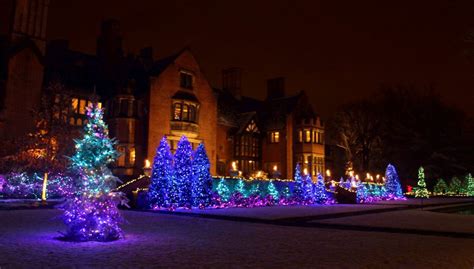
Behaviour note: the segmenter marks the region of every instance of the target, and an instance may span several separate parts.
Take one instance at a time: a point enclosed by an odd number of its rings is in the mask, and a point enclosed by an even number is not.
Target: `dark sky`
[[[206,1],[202,0],[176,1],[142,0],[136,1],[102,0],[53,0],[50,9],[48,39],[68,38],[73,49],[94,53],[101,19],[115,18],[121,21],[125,50],[136,53],[142,47],[153,46],[156,59],[173,53],[185,46],[190,46],[212,84],[221,87],[221,69],[235,66],[244,68],[243,80],[244,94],[260,98],[265,96],[265,79],[284,75],[287,79],[287,93],[293,93],[305,89],[315,105],[317,111],[324,116],[329,116],[341,103],[369,95],[381,85],[411,84],[421,88],[427,85],[433,85],[447,103],[459,106],[473,115],[474,99],[474,63],[465,56],[464,51],[469,45],[464,41],[469,30],[474,28],[474,1],[427,1],[423,0],[373,1],[283,1],[279,0],[265,1]]]

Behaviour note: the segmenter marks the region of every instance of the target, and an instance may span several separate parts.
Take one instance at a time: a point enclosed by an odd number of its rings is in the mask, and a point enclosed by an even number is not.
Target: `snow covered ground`
[[[63,227],[59,219],[55,219],[61,212],[53,209],[0,210],[0,268],[142,268],[170,267],[179,268],[321,268],[472,268],[474,264],[474,239],[454,238],[443,236],[427,236],[399,233],[365,232],[343,229],[286,226],[222,220],[164,214],[149,212],[123,211],[124,215],[129,222],[124,228],[127,238],[115,242],[105,243],[92,242],[82,243],[63,242],[56,239]],[[404,214],[391,219],[391,221],[405,223]],[[361,216],[356,218],[381,215],[381,219],[386,218],[384,213]],[[462,220],[473,224],[474,216]],[[280,215],[275,212],[268,215],[275,216]],[[433,219],[425,219],[431,223]],[[282,209],[274,208],[277,212]]]

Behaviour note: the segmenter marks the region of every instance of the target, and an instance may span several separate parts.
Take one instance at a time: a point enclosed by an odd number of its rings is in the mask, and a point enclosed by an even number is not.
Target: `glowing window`
[[[271,132],[270,135],[270,139],[271,143],[279,143],[279,132]]]
[[[305,141],[306,143],[310,143],[311,141],[311,131],[309,130],[305,130]]]
[[[257,127],[256,123],[252,120],[248,126],[247,125],[246,131],[249,132],[255,133],[259,133],[258,127]]]
[[[136,155],[135,148],[131,148],[130,151],[129,160],[129,164],[133,166],[135,163],[136,159]]]
[[[85,114],[86,112],[87,103],[86,100],[82,99],[79,102],[79,114]]]
[[[176,120],[181,120],[182,105],[180,103],[176,103],[178,104],[175,104],[174,109],[174,114],[173,119]]]
[[[298,135],[298,140],[301,144],[303,141],[303,131],[301,130],[299,130]]]
[[[73,113],[77,113],[78,109],[77,111],[78,107],[79,101],[77,98],[73,98],[71,101],[71,108]]]

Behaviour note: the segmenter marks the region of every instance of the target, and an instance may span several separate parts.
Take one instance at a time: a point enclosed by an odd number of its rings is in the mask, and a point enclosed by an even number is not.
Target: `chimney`
[[[283,77],[278,77],[271,79],[267,80],[267,99],[273,99],[285,97],[285,78]]]
[[[239,68],[227,68],[229,69],[224,69],[222,73],[223,75],[223,89],[231,93],[236,99],[240,100],[241,98],[241,76],[242,70]]]
[[[97,40],[97,56],[116,65],[118,59],[123,57],[122,38],[119,21],[114,19],[109,19],[103,21],[101,25],[101,30],[100,35]]]

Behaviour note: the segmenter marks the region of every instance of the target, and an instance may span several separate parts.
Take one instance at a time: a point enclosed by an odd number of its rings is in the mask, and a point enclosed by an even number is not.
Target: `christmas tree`
[[[466,176],[465,181],[467,182],[467,186],[466,193],[468,196],[474,196],[474,180],[471,174],[470,173]]]
[[[423,167],[420,167],[418,173],[418,178],[417,187],[415,187],[415,197],[418,198],[429,198],[429,194],[428,191],[426,187],[424,171]]]
[[[400,182],[397,172],[394,166],[393,165],[389,164],[386,169],[385,178],[386,178],[385,187],[388,194],[390,198],[396,199],[399,198],[403,198],[402,188]]]
[[[196,150],[194,156],[192,165],[193,177],[192,185],[193,205],[200,207],[208,207],[211,201],[212,189],[212,178],[210,172],[210,163],[204,146],[201,142]]]
[[[359,183],[357,187],[356,194],[357,203],[362,203],[366,202],[369,195],[366,184],[364,183]]]
[[[462,186],[462,182],[460,181],[458,177],[453,177],[451,180],[449,187],[449,190],[451,194],[453,194],[457,195],[461,193]]]
[[[270,181],[267,188],[268,194],[272,196],[274,200],[279,200],[279,194],[273,182],[271,181]]]
[[[63,219],[68,227],[65,237],[75,241],[107,241],[119,239],[122,235],[122,231],[119,225],[123,220],[119,212],[118,207],[119,203],[126,204],[126,200],[121,192],[112,192],[118,180],[117,178],[113,176],[107,165],[113,162],[119,156],[114,147],[115,141],[108,137],[108,129],[103,119],[103,112],[95,103],[92,106],[87,108],[88,123],[85,125],[83,138],[75,141],[76,152],[71,158],[71,168],[77,175],[77,181],[75,185],[75,192],[61,207],[64,211]]]
[[[304,176],[303,180],[304,182],[303,189],[304,201],[307,203],[312,203],[314,199],[314,194],[313,196],[314,189],[314,185],[312,181],[311,175],[309,173],[305,175]]]
[[[192,203],[192,181],[193,177],[192,168],[192,147],[190,143],[185,136],[182,136],[178,143],[175,155],[174,156],[174,191],[172,191],[176,193],[173,200],[177,205],[179,207],[191,207]]]
[[[170,201],[168,196],[171,191],[172,186],[173,182],[173,157],[170,150],[170,147],[167,141],[166,137],[163,137],[158,147],[154,158],[151,179],[151,183],[148,192],[148,200],[151,208],[158,207],[166,207],[170,206]]]
[[[304,200],[304,189],[305,183],[303,178],[301,174],[300,164],[298,163],[296,166],[295,170],[294,181],[294,195],[295,199],[300,200],[300,201]]]
[[[231,195],[230,189],[228,187],[223,177],[219,182],[216,190],[221,198],[222,201],[228,201]]]
[[[439,179],[434,187],[434,189],[433,190],[435,194],[440,195],[446,194],[448,187],[446,183],[443,179]]]
[[[321,203],[325,203],[327,200],[326,188],[325,187],[324,180],[323,176],[319,173],[317,175],[317,181],[315,184],[314,189],[314,193],[313,195],[316,202]]]
[[[247,197],[247,194],[245,190],[245,186],[243,181],[242,179],[238,179],[238,181],[235,187],[235,192],[236,192],[240,193],[243,197]]]

